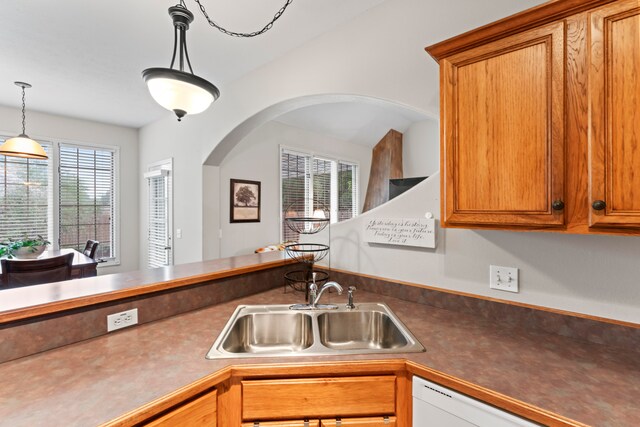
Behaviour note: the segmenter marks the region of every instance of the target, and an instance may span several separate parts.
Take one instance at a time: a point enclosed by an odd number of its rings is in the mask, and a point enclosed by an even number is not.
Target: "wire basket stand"
[[[308,287],[313,281],[314,272],[316,284],[321,285],[329,281],[329,273],[325,271],[314,271],[314,264],[322,260],[329,255],[330,246],[318,243],[292,243],[285,246],[285,251],[288,257],[297,261],[301,268],[285,273],[285,293],[288,286],[297,292],[305,292],[305,297],[308,301]],[[319,203],[315,203],[315,208],[312,215],[304,215],[298,216],[298,213],[307,211],[303,201],[297,201],[287,207],[283,215],[285,225],[291,230],[299,235],[315,234],[323,230],[330,224],[329,211],[326,207]]]

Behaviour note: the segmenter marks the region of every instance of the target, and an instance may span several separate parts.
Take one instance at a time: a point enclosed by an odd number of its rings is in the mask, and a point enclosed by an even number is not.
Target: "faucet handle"
[[[309,304],[313,305],[317,295],[318,289],[318,287],[316,283],[316,277],[317,273],[312,271],[311,276],[311,283],[307,283],[307,299]]]
[[[312,272],[311,275],[311,283],[308,283],[308,288],[309,290],[314,292],[314,293],[318,291],[318,286],[316,282],[317,273],[316,272]]]

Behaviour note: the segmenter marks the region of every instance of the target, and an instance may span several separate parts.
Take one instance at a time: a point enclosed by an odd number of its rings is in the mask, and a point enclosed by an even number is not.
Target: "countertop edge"
[[[560,427],[590,427],[582,423],[475,384],[404,358],[393,359],[350,361],[331,361],[308,363],[300,363],[229,365],[175,391],[126,413],[115,419],[100,425],[100,427],[129,427],[145,421],[187,401],[210,389],[215,388],[235,376],[264,378],[290,375],[298,377],[326,375],[338,376],[348,374],[363,375],[382,371],[416,375],[437,383],[501,409],[547,426]],[[301,366],[305,368],[304,372],[299,371]]]

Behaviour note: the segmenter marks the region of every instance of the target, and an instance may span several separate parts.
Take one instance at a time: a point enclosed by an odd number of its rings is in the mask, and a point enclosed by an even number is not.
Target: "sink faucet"
[[[325,290],[329,288],[333,288],[337,290],[339,296],[342,294],[343,289],[341,285],[334,281],[331,281],[326,283],[321,287],[319,291],[317,290],[317,286],[314,281],[310,286],[309,295],[309,303],[312,309],[316,308],[321,297]]]
[[[308,286],[308,304],[295,304],[288,307],[292,310],[305,310],[328,309],[336,309],[339,307],[334,304],[317,304],[325,290],[332,288],[336,289],[341,296],[343,290],[342,286],[334,281],[326,282],[318,291],[318,287],[316,283],[316,275],[315,271],[312,275],[312,281]]]

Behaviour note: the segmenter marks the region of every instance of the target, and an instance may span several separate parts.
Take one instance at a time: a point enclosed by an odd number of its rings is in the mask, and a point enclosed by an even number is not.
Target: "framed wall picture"
[[[261,184],[259,181],[253,181],[234,179],[230,179],[230,223],[260,222]]]

